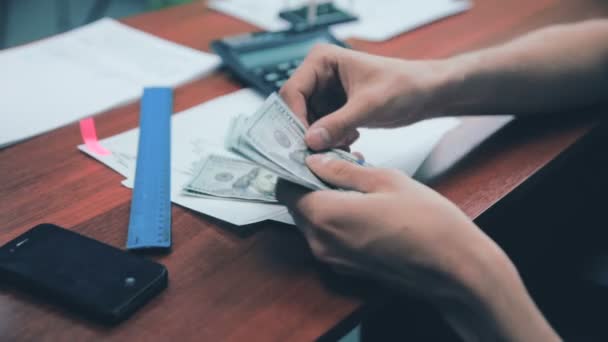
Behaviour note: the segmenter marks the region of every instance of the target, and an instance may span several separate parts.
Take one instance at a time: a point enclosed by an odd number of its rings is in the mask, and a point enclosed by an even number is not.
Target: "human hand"
[[[432,302],[447,321],[464,340],[471,341],[499,340],[512,341],[556,341],[560,338],[552,329],[529,296],[514,266],[504,252],[451,202],[429,188],[394,170],[363,167],[341,160],[332,160],[323,155],[313,155],[306,160],[309,168],[325,181],[354,191],[325,190],[310,192],[302,188],[298,191],[286,182],[280,182],[277,191],[277,198],[288,207],[297,225],[304,234],[315,257],[339,270],[373,277],[400,289],[419,294]]]
[[[454,205],[436,192],[395,170],[363,167],[339,160],[333,160],[321,155],[314,155],[307,160],[308,167],[322,179],[336,186],[356,191],[339,191],[329,190],[304,193],[282,184],[277,193],[279,201],[287,205],[297,224],[304,234],[315,256],[338,270],[370,276],[428,296],[447,295],[461,296],[464,288],[469,286],[475,272],[483,272],[479,266],[496,256],[503,256],[500,249]]]
[[[437,84],[439,64],[432,61],[409,61],[376,56],[342,48],[334,45],[321,44],[314,47],[302,64],[284,85],[280,91],[281,96],[303,123],[311,125],[306,134],[306,142],[313,150],[318,150],[349,145],[358,138],[357,127],[394,127],[406,125],[431,116],[435,110],[430,105],[431,94]]]

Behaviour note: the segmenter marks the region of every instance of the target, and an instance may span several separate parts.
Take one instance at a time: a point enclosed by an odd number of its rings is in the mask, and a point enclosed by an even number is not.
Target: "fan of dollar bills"
[[[233,158],[223,155],[211,154],[204,157],[199,163],[199,168],[183,190],[186,194],[203,197],[219,197],[253,201],[276,202],[275,189],[278,177],[313,190],[330,189],[331,186],[323,182],[312,173],[305,164],[306,157],[313,153],[304,142],[305,128],[289,108],[276,93],[272,93],[257,112],[251,116],[240,115],[233,119],[226,137],[226,147],[243,158]],[[355,156],[342,150],[334,149],[319,153],[330,154],[332,158],[344,160],[355,163],[360,163]]]

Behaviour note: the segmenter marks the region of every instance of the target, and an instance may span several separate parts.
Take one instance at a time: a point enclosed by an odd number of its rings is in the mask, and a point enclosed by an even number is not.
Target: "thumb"
[[[307,166],[319,177],[324,181],[340,188],[350,189],[365,193],[377,191],[378,180],[382,178],[379,173],[383,170],[370,167],[365,167],[340,159],[335,159],[329,155],[319,154],[310,155],[306,160]]]
[[[344,145],[344,143],[352,143],[358,136],[356,129],[360,123],[358,119],[363,108],[354,101],[346,101],[344,106],[335,111],[324,116],[314,122],[306,133],[305,140],[308,146],[314,150],[323,150]]]

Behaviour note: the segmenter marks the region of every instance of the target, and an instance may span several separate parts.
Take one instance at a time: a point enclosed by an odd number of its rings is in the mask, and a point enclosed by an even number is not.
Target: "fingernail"
[[[309,130],[307,134],[309,141],[313,146],[310,147],[321,149],[329,147],[331,143],[329,133],[326,128],[321,127],[317,128],[313,128]]]
[[[310,165],[311,164],[321,163],[322,155],[316,154],[312,154],[306,158],[306,163]]]
[[[322,164],[326,163],[331,160],[333,160],[331,156],[327,154],[315,154],[308,156],[306,159],[307,164]]]

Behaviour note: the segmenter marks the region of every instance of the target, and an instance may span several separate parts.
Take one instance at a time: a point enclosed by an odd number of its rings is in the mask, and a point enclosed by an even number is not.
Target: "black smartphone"
[[[168,272],[164,266],[141,256],[135,255],[52,224],[40,224],[0,248],[0,281],[6,281],[35,295],[63,305],[91,319],[110,324],[114,324],[123,320],[168,285]]]

